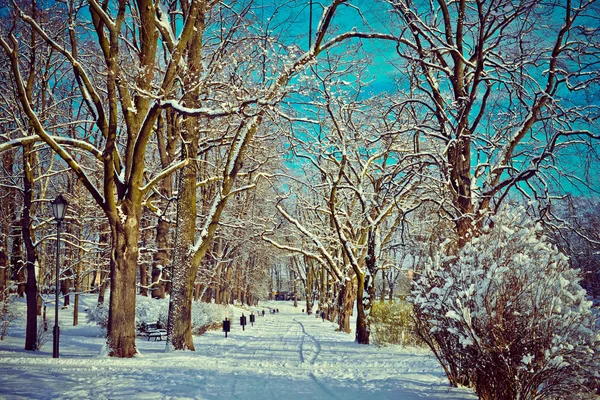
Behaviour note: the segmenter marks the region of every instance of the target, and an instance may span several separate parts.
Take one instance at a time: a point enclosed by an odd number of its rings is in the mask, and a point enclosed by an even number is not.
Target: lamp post
[[[59,258],[60,240],[60,232],[61,224],[66,214],[68,203],[61,193],[51,204],[53,215],[57,223],[56,257],[56,275],[55,298],[55,323],[53,331],[53,358],[59,358],[59,343],[60,331],[58,319],[59,291],[59,276],[60,262]]]

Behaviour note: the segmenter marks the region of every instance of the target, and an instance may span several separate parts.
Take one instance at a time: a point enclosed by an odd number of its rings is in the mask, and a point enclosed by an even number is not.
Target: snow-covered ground
[[[115,359],[100,355],[105,341],[97,327],[84,324],[72,328],[72,310],[61,310],[61,323],[60,359],[52,359],[51,322],[48,341],[40,352],[24,352],[24,324],[22,320],[15,321],[9,330],[9,336],[0,342],[0,399],[270,399],[449,399],[476,399],[471,390],[450,388],[436,360],[426,350],[356,345],[353,336],[335,331],[335,325],[301,313],[301,307],[295,308],[289,303],[275,302],[260,305],[279,307],[279,314],[258,317],[254,327],[247,326],[244,332],[239,325],[239,318],[235,318],[228,339],[219,331],[210,331],[203,335],[194,337],[195,351],[165,353],[164,343],[136,339],[141,356],[131,359]],[[79,319],[85,321],[84,313]]]

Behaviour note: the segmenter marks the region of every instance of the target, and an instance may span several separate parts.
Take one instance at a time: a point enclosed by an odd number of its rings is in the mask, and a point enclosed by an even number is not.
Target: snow
[[[24,352],[24,320],[15,321],[9,329],[9,336],[0,343],[0,398],[13,399],[29,398],[44,399],[70,398],[217,399],[417,399],[426,397],[437,399],[476,399],[470,390],[451,388],[434,357],[424,348],[379,347],[355,344],[353,335],[335,331],[336,325],[302,313],[289,302],[272,302],[265,305],[281,310],[276,314],[266,313],[265,317],[257,316],[253,328],[249,324],[244,332],[239,325],[239,315],[250,311],[235,308],[231,331],[227,339],[221,331],[209,331],[203,335],[194,337],[196,352],[165,352],[165,342],[136,339],[140,355],[133,359],[116,359],[106,357],[104,340],[98,327],[84,324],[72,328],[71,312],[60,312],[61,324],[60,359],[52,359],[51,320],[49,326],[48,341],[40,352]],[[95,302],[95,296],[82,296],[82,310]]]

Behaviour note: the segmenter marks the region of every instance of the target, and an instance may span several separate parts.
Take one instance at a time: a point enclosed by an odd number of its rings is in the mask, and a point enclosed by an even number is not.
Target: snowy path
[[[112,399],[121,398],[158,399],[298,399],[475,399],[469,390],[449,388],[436,361],[424,350],[394,347],[382,348],[354,344],[352,335],[336,332],[333,324],[302,313],[287,303],[272,303],[280,309],[280,314],[257,316],[255,326],[242,331],[237,317],[232,322],[232,331],[227,339],[222,332],[212,331],[194,338],[197,351],[164,353],[164,342],[148,342],[139,338],[137,343],[142,356],[127,361],[98,356],[104,340],[98,336],[97,328],[88,326],[68,327],[68,315],[64,315],[64,332],[61,338],[61,359],[51,359],[51,338],[42,351],[31,354],[22,350],[24,333],[17,329],[11,337],[0,343],[0,398],[13,399],[29,398],[42,399]]]

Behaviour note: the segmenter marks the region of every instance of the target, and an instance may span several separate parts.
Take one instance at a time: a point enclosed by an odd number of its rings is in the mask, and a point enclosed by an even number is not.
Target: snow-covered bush
[[[202,333],[208,328],[222,321],[226,317],[231,318],[232,313],[229,306],[205,303],[198,301],[193,303],[192,308],[192,325],[195,333]],[[137,295],[136,300],[136,325],[139,329],[143,323],[159,323],[166,327],[168,317],[169,299],[154,299],[149,297]],[[101,303],[87,309],[87,321],[106,329],[108,325],[108,304]]]
[[[515,214],[495,217],[495,227],[462,248],[457,257],[438,256],[414,283],[412,296],[417,316],[417,331],[437,356],[452,383],[472,384],[480,398],[497,399],[575,398],[597,386],[600,368],[600,336],[597,330],[598,318],[593,313],[585,292],[580,286],[578,273],[570,268],[568,259],[545,241],[540,227]]]
[[[210,327],[221,323],[226,318],[232,319],[232,311],[229,306],[225,305],[195,301],[192,306],[192,325],[195,333],[202,334]]]
[[[18,314],[15,303],[16,295],[9,293],[9,290],[7,289],[5,294],[0,302],[0,340],[3,340],[6,335],[8,328],[14,319],[15,320],[17,318]]]
[[[415,335],[414,322],[412,305],[404,301],[398,301],[393,303],[374,303],[369,316],[370,324],[375,344],[382,346],[388,344],[399,344],[403,346],[412,345],[417,345],[422,343],[419,338]]]
[[[152,323],[157,323],[165,327],[167,326],[168,318],[169,300],[168,298],[162,299],[156,299],[144,296],[137,296],[136,301],[136,325],[139,329],[143,324]]]
[[[97,325],[106,330],[108,326],[108,319],[109,309],[108,304],[102,303],[97,303],[87,309],[86,310],[86,318],[88,323]]]

